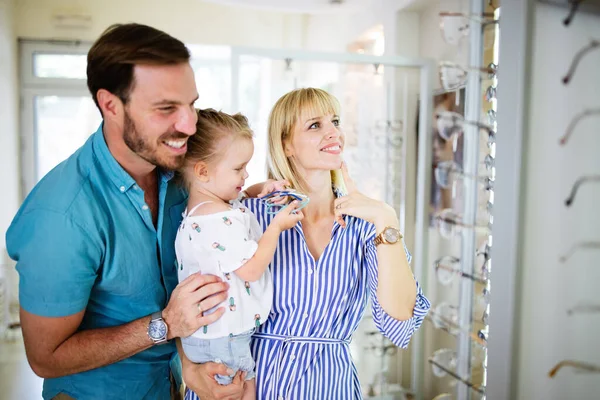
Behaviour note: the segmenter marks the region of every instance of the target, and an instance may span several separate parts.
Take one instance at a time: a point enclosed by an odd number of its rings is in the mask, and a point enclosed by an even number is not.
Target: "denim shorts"
[[[246,380],[250,380],[255,378],[255,363],[250,351],[250,340],[255,328],[246,332],[228,337],[207,340],[194,337],[182,338],[181,340],[183,349],[185,354],[190,361],[197,363],[215,362],[224,364],[235,372],[230,376],[216,375],[215,377],[218,383],[223,385],[227,385],[231,383],[234,376],[239,370],[247,372]]]

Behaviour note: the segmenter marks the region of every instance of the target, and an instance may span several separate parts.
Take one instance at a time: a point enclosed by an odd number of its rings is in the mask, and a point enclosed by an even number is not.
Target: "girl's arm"
[[[298,205],[298,201],[294,201],[280,211],[267,228],[258,242],[258,248],[252,257],[244,264],[234,271],[237,276],[246,281],[251,282],[259,280],[264,273],[271,262],[275,253],[277,247],[279,235],[282,231],[289,229],[296,225],[303,217],[302,211],[294,212]]]
[[[277,246],[279,235],[281,231],[277,225],[272,223],[266,230],[258,242],[258,247],[252,258],[234,272],[239,277],[244,281],[253,282],[259,280],[272,260]]]

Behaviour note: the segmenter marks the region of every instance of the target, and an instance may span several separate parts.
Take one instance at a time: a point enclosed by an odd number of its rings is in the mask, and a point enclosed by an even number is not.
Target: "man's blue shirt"
[[[159,191],[159,211],[157,225],[153,224],[151,211],[145,203],[143,191],[110,153],[101,126],[77,152],[56,167],[39,182],[25,200],[7,232],[6,241],[9,254],[16,261],[20,278],[19,293],[21,307],[30,313],[48,317],[67,316],[86,310],[79,330],[92,329],[122,325],[163,309],[178,281],[175,266],[174,238],[186,203],[186,194],[170,181],[172,172],[158,173]],[[43,398],[48,399],[63,392],[77,399],[169,399],[170,361],[177,362],[174,342],[154,347],[112,365],[64,377],[44,380]]]

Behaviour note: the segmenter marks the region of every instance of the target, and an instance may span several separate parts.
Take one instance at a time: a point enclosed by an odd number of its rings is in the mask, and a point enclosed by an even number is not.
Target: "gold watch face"
[[[400,232],[396,229],[392,228],[386,228],[383,233],[383,236],[386,242],[391,243],[395,243],[399,240],[401,236]]]

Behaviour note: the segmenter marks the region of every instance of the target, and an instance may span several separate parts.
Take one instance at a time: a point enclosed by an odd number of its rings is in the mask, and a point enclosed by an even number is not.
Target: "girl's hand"
[[[374,224],[380,229],[389,225],[396,225],[398,221],[396,214],[393,208],[385,203],[368,197],[358,191],[354,182],[349,176],[346,164],[344,161],[341,167],[344,181],[348,192],[346,196],[340,197],[334,200],[334,210],[335,218],[342,227],[346,226],[342,215],[349,215],[363,219]]]
[[[300,203],[296,200],[295,200],[278,212],[270,224],[276,227],[281,231],[289,229],[295,226],[298,222],[302,220],[304,216],[301,211],[294,212]]]

